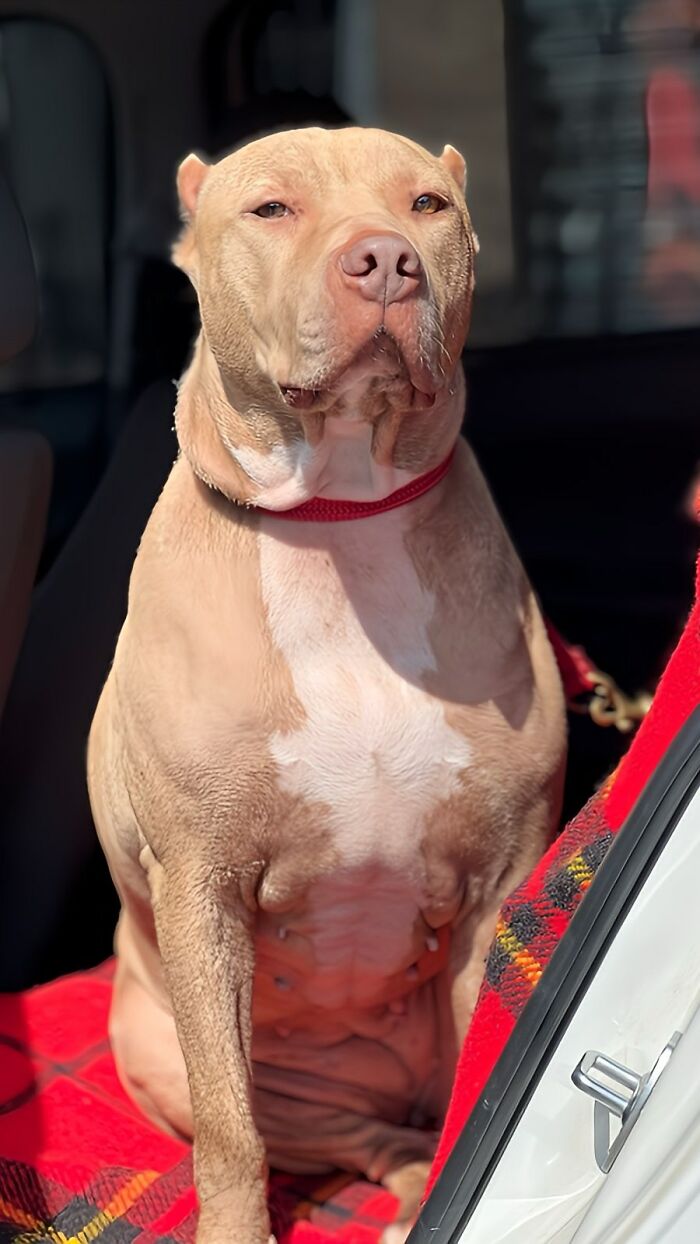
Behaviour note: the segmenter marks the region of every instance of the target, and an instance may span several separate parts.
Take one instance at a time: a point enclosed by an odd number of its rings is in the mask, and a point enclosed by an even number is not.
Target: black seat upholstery
[[[38,301],[34,262],[24,221],[6,178],[0,172],[0,363],[10,360],[30,343],[36,330],[38,311]]]
[[[117,635],[126,611],[128,581],[139,539],[176,455],[176,440],[172,429],[175,388],[165,380],[146,390],[130,415],[104,477],[63,550],[35,594],[25,638],[0,725],[0,847],[0,989],[18,989],[70,968],[92,963],[109,952],[117,908],[92,823],[86,787],[84,755],[91,719],[112,658]]]
[[[6,430],[0,433],[0,717],[23,634],[32,590],[43,544],[52,476],[51,451],[45,439],[33,432]],[[35,333],[37,320],[37,293],[34,263],[23,219],[7,180],[0,173],[0,364],[10,360],[30,343]]]

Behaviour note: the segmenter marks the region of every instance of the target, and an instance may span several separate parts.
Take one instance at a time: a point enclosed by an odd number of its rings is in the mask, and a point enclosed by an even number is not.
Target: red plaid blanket
[[[108,963],[92,972],[77,974],[20,995],[0,995],[0,1241],[28,1244],[49,1239],[56,1244],[127,1244],[138,1236],[140,1244],[189,1244],[195,1237],[196,1209],[190,1147],[156,1130],[129,1100],[118,1081],[106,1034],[113,964]],[[392,1196],[375,1186],[343,1176],[308,1179],[272,1175],[270,1192],[273,1226],[281,1243],[314,1244],[329,1240],[373,1244],[395,1209]]]
[[[89,973],[75,975],[20,995],[0,996],[0,1244],[31,1244],[49,1239],[54,1244],[127,1244],[138,1237],[139,1244],[190,1244],[195,1235],[196,1209],[189,1147],[153,1129],[127,1098],[118,1081],[106,1036],[112,968],[109,963]],[[533,873],[503,907],[479,1005],[459,1064],[451,1104],[432,1178],[436,1176],[577,906],[590,884],[609,844],[674,735],[700,700],[700,604],[696,604],[684,635],[660,685],[654,705],[616,774],[562,833]],[[305,1180],[273,1174],[269,1191],[273,1226],[281,1244],[375,1244],[394,1211],[393,1198],[381,1189],[346,1176]]]

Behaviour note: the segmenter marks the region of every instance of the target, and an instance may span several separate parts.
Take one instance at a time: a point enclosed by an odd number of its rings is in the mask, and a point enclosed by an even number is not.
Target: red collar
[[[318,521],[329,522],[353,520],[377,515],[407,504],[431,490],[447,475],[455,454],[455,446],[445,460],[430,471],[418,477],[381,500],[364,502],[314,497],[288,510],[273,510],[255,506],[258,512],[282,519],[301,521]]]

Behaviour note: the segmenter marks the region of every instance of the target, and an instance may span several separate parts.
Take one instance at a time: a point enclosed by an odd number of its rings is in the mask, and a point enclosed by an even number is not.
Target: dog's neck
[[[348,388],[331,412],[278,415],[255,405],[244,417],[229,402],[222,377],[202,335],[179,387],[175,424],[181,449],[198,477],[236,503],[283,511],[316,497],[354,501],[380,501],[445,460],[457,437],[464,412],[465,390],[462,368],[458,366],[450,384],[439,394],[432,410],[404,412],[374,394],[375,416],[368,412],[367,389]]]

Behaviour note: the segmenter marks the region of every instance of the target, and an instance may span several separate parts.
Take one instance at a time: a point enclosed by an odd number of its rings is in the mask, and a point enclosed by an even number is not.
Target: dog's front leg
[[[187,1069],[193,1111],[195,1180],[200,1206],[197,1244],[268,1244],[270,1230],[266,1199],[266,1167],[264,1147],[253,1120],[251,1086],[251,1008],[254,962],[252,918],[241,897],[240,890],[218,885],[204,865],[180,858],[151,864],[149,876],[157,934],[179,1038]]]

